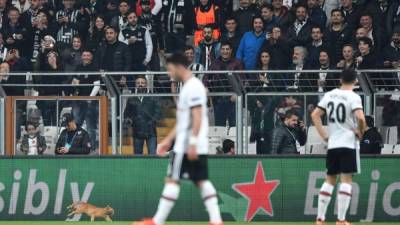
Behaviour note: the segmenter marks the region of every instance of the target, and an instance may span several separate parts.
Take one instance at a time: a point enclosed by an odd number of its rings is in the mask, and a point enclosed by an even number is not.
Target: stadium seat
[[[385,155],[389,154],[393,154],[394,145],[390,144],[384,144],[384,146],[381,151],[381,154]]]
[[[397,127],[395,126],[389,128],[387,138],[387,142],[385,142],[389,144],[396,145],[397,143],[397,138],[398,134]]]
[[[319,144],[315,144],[310,146],[310,154],[326,154],[327,152],[327,147],[325,143],[321,143]]]
[[[325,154],[326,152],[327,151],[322,149],[326,148],[326,145],[322,139],[319,135],[317,130],[315,126],[311,126],[308,128],[307,137],[307,141],[305,150],[305,154]],[[324,129],[327,129],[327,127],[323,125]],[[321,152],[319,153],[314,153],[316,152]]]
[[[400,145],[395,145],[393,150],[393,154],[399,154],[400,156]]]

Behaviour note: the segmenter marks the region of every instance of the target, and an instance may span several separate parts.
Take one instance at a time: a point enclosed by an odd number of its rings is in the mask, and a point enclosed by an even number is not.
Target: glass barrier
[[[99,131],[100,127],[99,112],[99,99],[88,100],[83,98],[76,98],[72,100],[56,99],[22,99],[20,98],[15,100],[14,121],[15,132],[14,137],[15,143],[13,151],[15,155],[36,155],[40,154],[49,155],[54,155],[57,147],[64,148],[69,148],[70,152],[79,151],[94,155],[99,154]],[[76,130],[75,124],[78,130],[76,133],[71,132],[61,133],[66,129]],[[65,115],[70,114],[75,123],[71,124]],[[66,145],[60,146],[61,143]]]
[[[374,117],[375,121],[372,120],[370,127],[376,127],[381,136],[383,145],[382,154],[400,154],[400,92],[387,92],[385,93],[376,93],[374,100]]]
[[[176,103],[177,95],[169,94],[141,94],[136,95],[121,95],[120,100],[120,113],[121,117],[120,124],[120,153],[124,155],[129,155],[133,154],[142,155],[152,155],[156,153],[157,144],[165,138],[175,125],[176,121]],[[236,109],[236,95],[233,93],[226,93],[222,94],[209,94],[208,99],[208,113],[210,129],[209,130],[209,154],[233,154],[235,151],[235,145],[237,136],[236,125],[237,116]]]
[[[245,131],[244,135],[245,139],[245,154],[325,154],[327,149],[326,143],[320,138],[314,126],[312,126],[311,115],[324,93],[315,94],[295,93],[248,93],[246,96],[246,106]],[[280,140],[279,136],[282,132],[285,134],[290,134],[291,138],[295,139],[298,143],[295,148],[290,151],[285,148],[285,143],[276,143]],[[296,115],[291,120],[284,117],[287,112],[292,112]],[[324,127],[326,124],[326,116],[323,120]],[[362,99],[365,98],[360,92]],[[363,102],[365,106],[365,100]]]

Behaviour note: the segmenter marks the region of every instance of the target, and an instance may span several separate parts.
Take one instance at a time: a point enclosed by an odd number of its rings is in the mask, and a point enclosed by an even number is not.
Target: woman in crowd
[[[92,27],[89,37],[89,39],[86,43],[88,48],[93,52],[95,52],[99,46],[103,45],[105,42],[106,41],[105,36],[105,26],[106,28],[104,17],[100,15],[99,15],[95,17],[94,24]]]
[[[337,68],[340,69],[347,69],[352,68],[354,69],[356,65],[354,57],[354,50],[351,44],[346,44],[348,45],[344,45],[342,49],[342,58],[344,58],[337,63]]]

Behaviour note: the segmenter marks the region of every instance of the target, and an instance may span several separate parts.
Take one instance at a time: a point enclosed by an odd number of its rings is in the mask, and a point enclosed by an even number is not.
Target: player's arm
[[[359,138],[361,139],[365,131],[366,127],[366,122],[364,113],[362,109],[358,109],[353,112],[358,122],[358,129],[356,133]]]
[[[199,106],[195,106],[191,108],[192,124],[192,132],[191,136],[189,140],[188,159],[191,160],[195,160],[198,158],[197,153],[197,147],[198,135],[199,135],[202,122],[202,108],[200,104]]]
[[[311,116],[313,123],[322,139],[325,141],[328,141],[329,136],[328,135],[324,128],[323,129],[322,121],[321,117],[325,114],[325,112],[322,108],[318,107],[317,106],[311,115]]]
[[[157,149],[157,155],[162,156],[164,156],[168,150],[170,150],[171,147],[174,140],[176,136],[176,126],[174,126],[174,127],[164,139],[161,143],[158,144]]]

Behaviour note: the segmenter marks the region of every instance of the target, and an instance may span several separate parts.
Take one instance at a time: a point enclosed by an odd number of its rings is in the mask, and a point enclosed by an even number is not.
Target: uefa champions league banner
[[[167,159],[154,158],[60,158],[50,159],[0,159],[0,220],[89,220],[87,216],[76,215],[67,219],[66,207],[74,202],[83,201],[102,207],[109,205],[115,209],[114,220],[136,220],[154,215],[163,186],[163,180],[166,173]],[[324,158],[211,158],[209,162],[210,176],[218,191],[221,210],[225,220],[238,221],[313,221],[317,212],[317,201],[319,188],[324,178]],[[349,221],[400,221],[400,158],[362,158],[362,173],[354,177],[353,197],[349,211]],[[190,182],[183,182],[180,198],[169,219],[174,220],[197,220],[206,221],[208,218],[197,190]],[[328,219],[334,221],[336,213],[335,198],[328,210]]]

